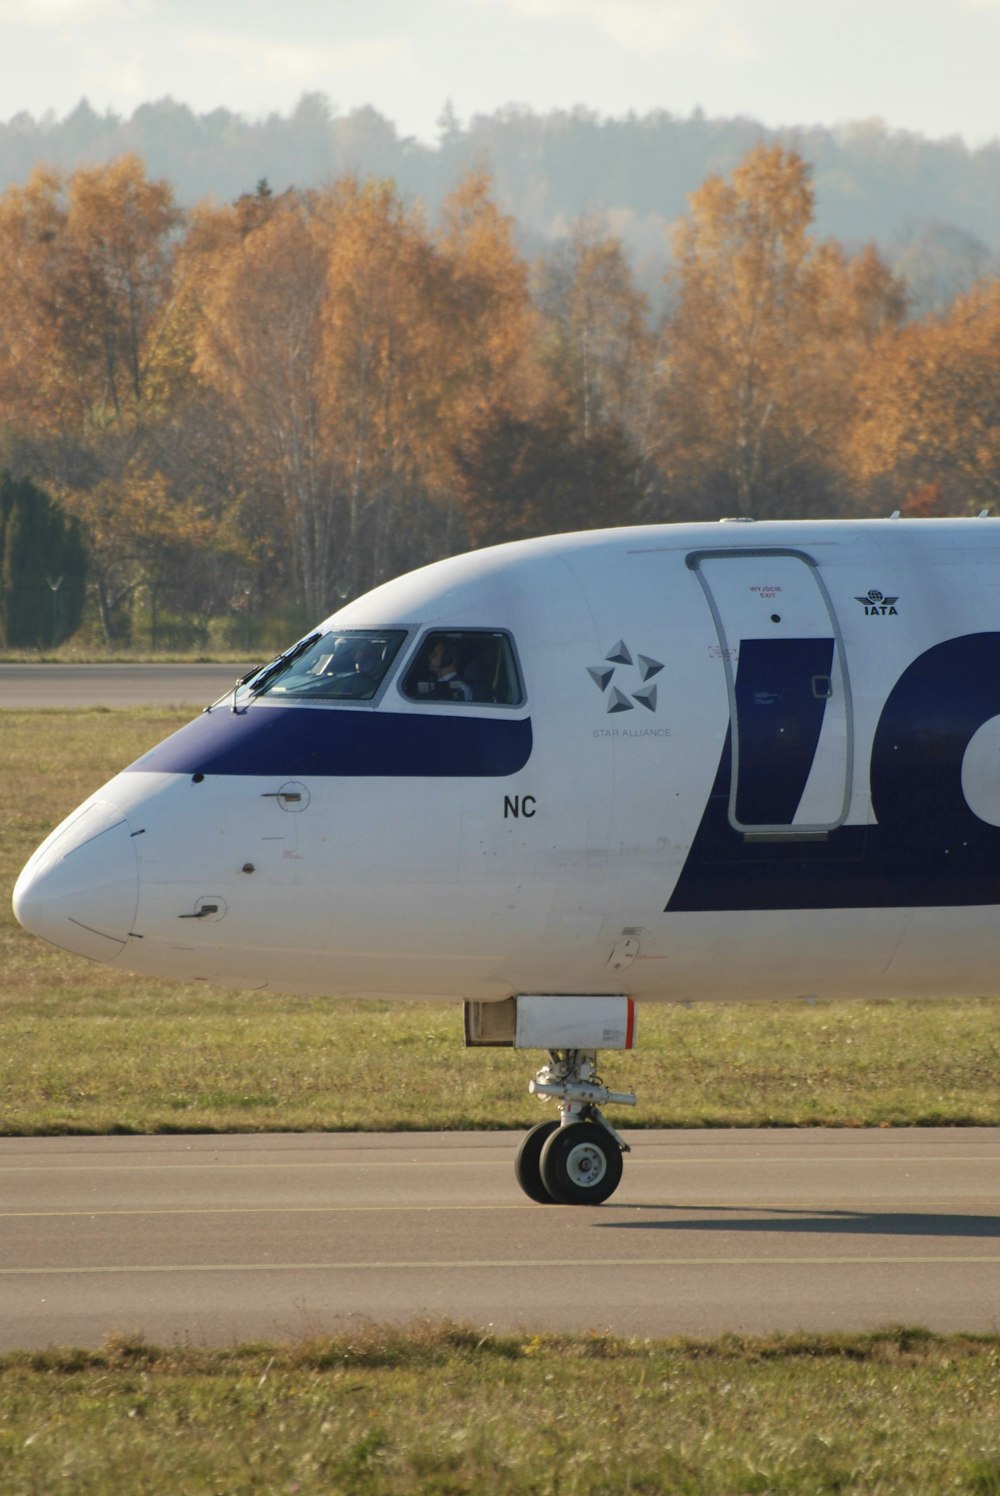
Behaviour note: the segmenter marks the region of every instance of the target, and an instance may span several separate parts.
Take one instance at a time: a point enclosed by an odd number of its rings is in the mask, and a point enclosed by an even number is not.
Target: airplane
[[[52,945],[143,975],[336,998],[455,1000],[464,1004],[466,1043],[548,1051],[530,1089],[560,1108],[523,1137],[514,1168],[524,1193],[541,1204],[601,1204],[618,1186],[627,1145],[600,1110],[636,1097],[609,1090],[597,1072],[597,1052],[632,1049],[641,1002],[1000,994],[1000,519],[892,519],[682,523],[566,534],[502,545],[441,561],[379,586],[341,609],[94,793],[34,852],[13,890],[16,918]]]

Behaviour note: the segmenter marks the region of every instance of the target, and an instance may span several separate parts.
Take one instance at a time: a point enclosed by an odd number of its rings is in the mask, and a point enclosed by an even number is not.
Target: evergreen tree
[[[0,636],[8,645],[18,647],[52,647],[71,635],[80,626],[85,590],[85,557],[78,524],[29,479],[14,480],[9,474],[0,475]]]

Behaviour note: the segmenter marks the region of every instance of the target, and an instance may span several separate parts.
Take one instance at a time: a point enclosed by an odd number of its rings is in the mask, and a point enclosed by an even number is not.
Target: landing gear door
[[[727,686],[730,711],[731,777],[728,812],[730,824],[749,838],[819,838],[844,822],[850,805],[853,752],[852,708],[845,652],[834,608],[814,560],[804,552],[777,549],[704,551],[688,556],[688,565],[697,575],[713,614]]]

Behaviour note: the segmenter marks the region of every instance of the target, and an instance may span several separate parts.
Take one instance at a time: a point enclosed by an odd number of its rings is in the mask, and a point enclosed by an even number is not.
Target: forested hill
[[[321,185],[347,173],[392,179],[403,194],[425,200],[432,214],[470,165],[490,171],[497,200],[516,220],[523,250],[531,254],[563,236],[582,215],[599,215],[629,249],[641,282],[650,290],[658,281],[668,253],[664,230],[687,211],[687,198],[711,172],[727,176],[753,144],[778,142],[794,148],[812,166],[817,232],[853,247],[873,239],[892,265],[907,276],[913,302],[920,310],[943,304],[995,266],[1000,255],[1000,139],[974,151],[958,139],[932,140],[869,120],[836,128],[804,127],[772,132],[749,118],[677,117],[666,110],[614,120],[583,109],[542,114],[514,107],[462,122],[446,106],[434,146],[401,136],[392,122],[370,107],[342,114],[321,94],[308,94],[290,115],[251,121],[222,108],[200,115],[169,99],[141,105],[129,118],[97,113],[84,101],[64,119],[18,114],[0,126],[0,190],[23,180],[40,162],[67,169],[136,152],[151,175],[167,178],[185,205],[207,197],[231,202],[266,179],[272,191]]]

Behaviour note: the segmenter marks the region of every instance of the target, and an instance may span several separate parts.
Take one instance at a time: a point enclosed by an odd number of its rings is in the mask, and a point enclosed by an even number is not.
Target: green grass
[[[0,1132],[10,1134],[131,1131],[522,1128],[547,1114],[525,1088],[538,1057],[505,1050],[464,1050],[460,1005],[332,1003],[142,980],[53,950],[20,930],[10,912],[9,894],[19,867],[50,828],[99,784],[186,719],[185,712],[147,711],[0,712],[0,1036]],[[608,1109],[613,1121],[626,1126],[999,1124],[1000,1115],[1000,1010],[994,1002],[972,999],[948,1004],[888,1002],[641,1007],[636,1053],[604,1057],[607,1079],[615,1088],[635,1087],[641,1103],[635,1111]]]
[[[402,1332],[370,1325],[337,1339],[293,1346],[253,1346],[214,1352],[185,1348],[159,1349],[119,1336],[97,1352],[16,1353],[0,1358],[0,1484],[6,1496],[63,1490],[79,1493],[370,1493],[374,1496],[570,1496],[657,1496],[661,1493],[875,1493],[1000,1492],[1000,1337],[940,1336],[904,1329],[863,1336],[726,1337],[719,1341],[624,1341],[610,1337],[499,1336],[445,1324]]]
[[[107,664],[116,663],[141,664],[145,663],[196,664],[236,663],[268,659],[293,640],[289,640],[284,644],[252,644],[250,648],[198,649],[153,649],[139,645],[101,649],[72,641],[53,649],[40,650],[0,647],[0,664]]]

